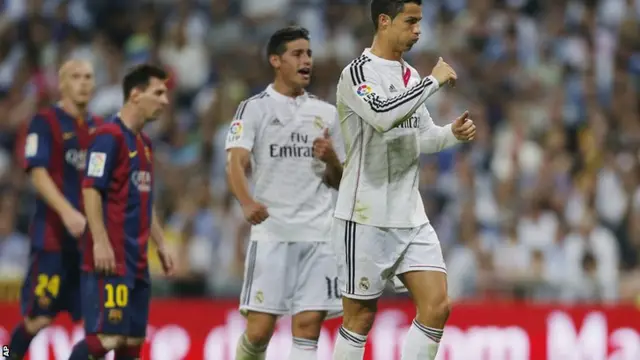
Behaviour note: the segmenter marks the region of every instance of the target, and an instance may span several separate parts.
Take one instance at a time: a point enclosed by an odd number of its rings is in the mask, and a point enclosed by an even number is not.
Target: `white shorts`
[[[248,310],[277,315],[292,315],[305,311],[328,311],[327,318],[338,316],[342,314],[342,306],[338,283],[336,260],[330,242],[284,242],[258,241],[252,240],[249,245],[246,256],[243,287],[240,299],[240,309],[244,314]]]
[[[334,218],[332,229],[332,234],[334,250],[338,258],[338,272],[342,296],[355,299],[366,300],[379,298],[390,281],[398,293],[407,290],[396,276],[403,273],[414,271],[435,271],[447,273],[439,240],[432,226],[427,224],[414,228],[382,228],[360,224],[350,221]]]

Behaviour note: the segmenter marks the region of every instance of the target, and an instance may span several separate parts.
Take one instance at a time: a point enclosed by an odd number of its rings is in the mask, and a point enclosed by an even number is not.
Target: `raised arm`
[[[385,97],[385,92],[381,85],[381,77],[364,62],[356,62],[344,70],[338,86],[338,109],[342,112],[345,106],[353,111],[379,132],[386,132],[399,125],[409,117],[433,94],[444,84],[451,80],[455,80],[456,76],[450,66],[440,59],[430,76],[423,78],[420,82],[392,97]]]

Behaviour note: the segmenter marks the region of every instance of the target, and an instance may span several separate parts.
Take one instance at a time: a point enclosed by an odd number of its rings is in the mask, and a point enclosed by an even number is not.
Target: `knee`
[[[295,337],[312,340],[317,340],[320,334],[322,323],[326,315],[326,312],[308,311],[294,315],[292,321],[292,335]]]
[[[247,326],[245,333],[247,340],[253,345],[260,347],[268,344],[274,331],[276,319],[276,317],[270,314],[254,313],[250,313],[247,317]]]
[[[28,334],[34,335],[38,333],[38,332],[51,324],[52,320],[50,317],[38,316],[39,317],[27,318],[24,319],[24,328]]]
[[[432,319],[436,319],[442,322],[446,322],[451,312],[451,300],[446,296],[439,298],[435,298],[425,302],[417,304],[417,318],[424,321],[426,317]]]
[[[105,350],[109,351],[124,347],[126,344],[126,337],[121,335],[106,335],[102,334],[97,336],[102,346]]]
[[[372,328],[377,310],[377,301],[373,300],[369,301],[359,301],[348,299],[343,301],[344,307],[343,325],[346,329],[362,335],[367,335]]]
[[[125,345],[129,347],[132,347],[141,346],[144,344],[145,340],[144,336],[140,338],[136,337],[127,337],[125,340]]]

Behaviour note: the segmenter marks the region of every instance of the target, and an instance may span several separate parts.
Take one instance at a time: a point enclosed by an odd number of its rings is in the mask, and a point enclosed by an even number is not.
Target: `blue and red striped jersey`
[[[27,171],[37,168],[43,168],[47,170],[54,183],[61,191],[66,199],[79,211],[83,211],[82,196],[82,180],[84,176],[86,151],[96,128],[103,123],[102,119],[95,116],[89,115],[83,119],[77,119],[57,106],[51,106],[36,114],[29,124],[24,144],[23,165]],[[33,248],[47,251],[78,250],[78,240],[73,238],[66,229],[60,216],[39,196],[36,201],[35,211],[31,224],[30,230]]]
[[[151,232],[153,194],[152,187],[153,170],[152,163],[152,147],[150,139],[142,133],[136,134],[126,127],[118,116],[111,122],[99,127],[88,150],[86,172],[83,187],[96,189],[102,194],[104,221],[108,236],[116,258],[117,273],[122,276],[132,276],[144,279],[148,279],[148,267],[147,254],[148,242]],[[90,271],[94,270],[93,247],[93,239],[88,233],[83,260],[83,270]]]

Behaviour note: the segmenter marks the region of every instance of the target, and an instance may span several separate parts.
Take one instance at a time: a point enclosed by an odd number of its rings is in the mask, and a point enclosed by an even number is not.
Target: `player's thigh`
[[[64,266],[63,273],[64,273],[59,303],[60,310],[68,312],[72,319],[77,322],[81,320],[82,312],[81,272],[80,268],[81,262],[81,255],[79,251],[74,251],[72,252],[68,252],[63,255],[63,260]]]
[[[350,299],[370,300],[380,297],[388,280],[392,276],[398,260],[402,257],[403,245],[398,243],[396,237],[392,236],[388,229],[374,227],[334,218],[332,229],[332,238],[337,264],[341,295]]]
[[[82,306],[85,331],[88,334],[117,335],[124,336],[128,335],[130,328],[131,309],[130,304],[133,282],[125,277],[115,276],[107,276],[95,273],[85,272],[81,274]]]
[[[338,278],[338,270],[332,246],[330,242],[302,242],[293,244],[296,251],[293,255],[299,258],[296,268],[289,269],[297,275],[293,295],[292,314],[311,311],[320,312],[327,312],[331,318],[341,315],[341,293]],[[317,318],[308,313],[307,318]]]
[[[422,307],[430,307],[448,304],[446,267],[439,240],[432,226],[428,224],[421,227],[408,247],[400,263],[396,272],[409,291],[419,309]]]
[[[289,243],[270,241],[256,241],[252,240],[249,244],[245,261],[244,279],[240,299],[240,310],[245,314],[250,311],[276,315],[282,315],[290,313],[291,286],[289,266],[288,262]]]
[[[148,325],[149,310],[151,298],[151,287],[149,281],[136,280],[134,286],[130,292],[128,307],[129,323],[129,331],[127,335],[131,342],[137,339],[144,339],[146,336],[147,325]]]
[[[65,307],[65,303],[67,299],[65,288],[69,279],[65,269],[66,265],[63,256],[61,252],[53,252],[33,250],[30,256],[30,262],[21,291],[21,308],[23,315],[28,318],[32,318],[43,317],[52,318]]]

